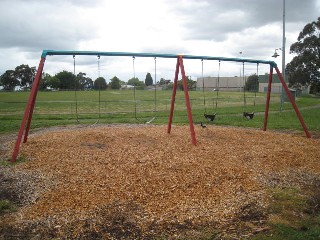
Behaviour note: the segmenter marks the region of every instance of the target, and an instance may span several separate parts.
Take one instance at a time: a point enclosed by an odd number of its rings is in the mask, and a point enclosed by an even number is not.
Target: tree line
[[[140,81],[137,77],[129,79],[127,82],[121,80],[116,76],[110,79],[109,84],[104,77],[99,77],[93,81],[92,78],[88,77],[86,73],[80,72],[75,75],[71,72],[65,70],[58,73],[53,76],[45,72],[42,74],[39,86],[39,90],[46,90],[50,89],[59,90],[106,90],[107,88],[114,89],[120,89],[124,85],[129,85],[134,86],[138,89],[143,89],[147,86],[153,85],[153,79],[150,73],[147,73],[146,76],[145,81]],[[18,66],[13,70],[8,70],[0,76],[0,86],[6,91],[14,91],[18,87],[23,90],[31,89],[36,73],[36,67],[30,67],[25,64],[21,64],[23,65]],[[161,78],[158,84],[167,84],[171,81]]]
[[[75,75],[71,72],[65,70],[58,73],[53,76],[44,72],[41,77],[39,86],[39,90],[45,91],[46,90],[98,90],[115,89],[119,89],[123,86],[134,86],[138,91],[154,84],[154,81],[150,73],[147,73],[144,81],[139,80],[136,76],[126,81],[122,81],[116,76],[110,79],[109,84],[104,77],[98,77],[97,79],[93,80],[84,73],[80,72]],[[23,90],[31,89],[36,73],[36,67],[30,67],[25,64],[16,67],[15,70],[8,70],[0,76],[0,84],[4,91],[14,91],[18,87]],[[172,89],[173,83],[169,80],[162,78],[156,84],[164,87],[167,89]],[[195,89],[196,85],[196,81],[191,80],[191,77],[187,77],[187,83],[188,89]],[[177,84],[178,90],[183,90],[182,80],[179,80]]]

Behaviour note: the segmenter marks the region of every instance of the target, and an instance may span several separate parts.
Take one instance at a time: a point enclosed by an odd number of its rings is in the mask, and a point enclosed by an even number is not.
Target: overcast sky
[[[267,60],[275,60],[281,70],[281,57],[275,59],[271,57],[275,49],[282,47],[282,22],[283,8],[283,0],[133,0],[12,0],[0,0],[0,30],[1,34],[0,43],[0,74],[21,64],[38,67],[42,49],[65,50],[82,50],[115,52],[137,52],[183,54],[230,57],[238,57]],[[320,15],[320,0],[286,0],[286,63],[293,59],[289,52],[290,45],[296,41],[299,33],[306,24],[316,20]],[[108,80],[115,75],[122,80],[126,81],[133,76],[132,57],[101,57],[100,64],[100,75]],[[53,74],[65,70],[73,72],[73,61],[72,56],[48,56],[46,62],[44,71]],[[77,56],[76,61],[76,72],[85,72],[90,77],[94,79],[98,77],[97,57],[92,56]],[[157,81],[162,77],[173,80],[175,65],[175,60],[157,58]],[[143,80],[148,71],[154,76],[154,58],[136,58],[135,63],[136,76]],[[193,78],[201,77],[201,60],[185,60],[185,72]],[[221,75],[230,76],[239,75],[240,63],[223,63],[221,65]],[[217,76],[218,63],[214,61],[204,61],[204,76]],[[245,74],[249,75],[255,72],[256,66],[252,65],[245,65]],[[269,68],[261,65],[259,73],[264,73]]]

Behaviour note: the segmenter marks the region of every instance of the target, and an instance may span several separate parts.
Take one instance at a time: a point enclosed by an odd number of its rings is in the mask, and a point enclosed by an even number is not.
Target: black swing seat
[[[206,128],[206,125],[202,122],[200,122],[200,124],[202,128]]]
[[[213,114],[208,114],[204,113],[204,116],[207,121],[214,121],[216,114],[215,113]]]
[[[250,113],[246,112],[243,112],[243,116],[247,119],[249,120],[253,119],[254,115],[254,112]]]

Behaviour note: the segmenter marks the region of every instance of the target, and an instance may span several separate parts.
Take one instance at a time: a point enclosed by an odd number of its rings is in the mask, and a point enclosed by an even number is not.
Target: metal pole
[[[268,118],[269,108],[270,101],[271,89],[273,73],[273,67],[274,66],[270,65],[270,70],[268,82],[268,88],[266,101],[265,112],[264,120],[263,131],[266,131],[267,127]]]
[[[240,64],[240,77],[239,75],[240,79],[239,81],[240,85],[239,83],[239,89],[240,91],[238,92],[241,92],[241,79],[242,81],[241,74],[242,68]],[[242,51],[239,52],[240,56],[242,55]]]
[[[283,29],[282,46],[282,75],[285,81],[285,49],[286,40],[285,31],[285,0],[283,0]],[[283,109],[284,99],[284,95],[285,93],[284,88],[282,85],[281,92],[281,98],[280,111],[281,113]]]

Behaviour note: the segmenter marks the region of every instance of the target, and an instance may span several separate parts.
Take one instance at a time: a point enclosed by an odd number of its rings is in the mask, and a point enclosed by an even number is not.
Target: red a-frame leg
[[[170,133],[171,131],[172,120],[173,116],[175,99],[176,94],[178,77],[179,73],[179,66],[181,70],[182,80],[186,104],[190,129],[192,144],[196,146],[196,140],[195,133],[192,116],[190,100],[188,92],[188,88],[186,78],[183,62],[183,58],[182,56],[178,56],[177,61],[175,75],[173,89],[171,103],[170,114],[169,119],[168,128],[167,132]]]
[[[43,56],[40,61],[37,73],[35,77],[31,91],[29,97],[25,110],[18,135],[12,156],[11,162],[15,162],[17,158],[23,134],[25,133],[24,138],[24,142],[28,141],[27,140],[29,130],[32,118],[35,102],[41,77],[44,65],[45,59]]]
[[[305,133],[308,138],[311,138],[311,136],[310,132],[309,132],[307,127],[297,106],[288,88],[288,87],[285,82],[283,76],[280,72],[277,66],[276,65],[275,69],[281,82],[284,89],[292,105],[299,120],[301,125],[303,128]]]

